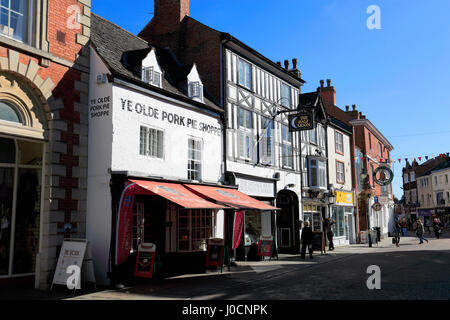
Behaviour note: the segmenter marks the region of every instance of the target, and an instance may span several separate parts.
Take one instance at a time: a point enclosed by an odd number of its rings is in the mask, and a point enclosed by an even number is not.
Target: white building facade
[[[351,154],[351,150],[352,128],[330,117],[330,123],[327,128],[328,164],[328,173],[330,188],[334,189],[334,193],[336,197],[335,203],[330,205],[330,216],[335,222],[333,229],[334,238],[333,241],[335,246],[352,244],[356,242],[355,192],[352,181]]]
[[[295,61],[291,71],[286,64],[284,69],[258,54],[250,51],[248,47],[238,41],[231,40],[224,45],[225,59],[224,75],[225,91],[224,103],[226,110],[226,172],[229,183],[238,185],[239,190],[261,201],[274,205],[281,209],[275,216],[273,212],[262,212],[247,210],[245,214],[245,227],[256,229],[258,236],[269,236],[276,237],[278,250],[282,252],[298,252],[299,248],[300,195],[301,185],[299,147],[299,133],[290,133],[287,113],[279,113],[279,111],[294,111],[298,108],[300,88],[303,83],[296,68]],[[249,252],[249,248],[256,241],[245,232],[243,246],[237,252],[237,258],[242,257]]]

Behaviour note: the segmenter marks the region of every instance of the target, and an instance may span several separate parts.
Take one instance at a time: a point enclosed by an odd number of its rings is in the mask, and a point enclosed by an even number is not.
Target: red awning
[[[151,194],[158,195],[167,199],[187,209],[220,209],[227,208],[226,206],[218,204],[208,201],[197,195],[181,184],[152,181],[134,180],[129,180],[133,183],[135,183],[145,190]],[[137,195],[139,192],[136,192]]]
[[[270,210],[280,210],[280,209],[267,204],[261,201],[255,199],[235,189],[209,186],[193,185],[185,185],[185,186],[202,195],[208,198],[216,201],[225,205],[239,209],[247,209]]]

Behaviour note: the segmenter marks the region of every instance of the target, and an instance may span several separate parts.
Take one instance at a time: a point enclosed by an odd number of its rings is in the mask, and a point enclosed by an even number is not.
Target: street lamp
[[[367,201],[366,221],[367,225],[368,231],[369,247],[372,247],[371,235],[370,228],[370,217],[369,213],[370,207],[369,202],[370,196],[369,194]],[[368,176],[368,175],[365,169],[363,168],[360,174],[361,177],[364,181]]]

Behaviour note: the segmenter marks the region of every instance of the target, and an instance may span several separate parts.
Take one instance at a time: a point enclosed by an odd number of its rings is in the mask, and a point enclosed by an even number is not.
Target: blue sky
[[[339,107],[355,104],[395,147],[391,159],[402,159],[401,163],[394,163],[394,193],[399,199],[402,195],[401,169],[407,158],[430,156],[450,152],[450,46],[450,0],[411,1],[401,0],[281,0],[277,1],[259,0],[191,0],[190,16],[216,29],[229,33],[274,61],[298,58],[302,76],[307,82],[302,90],[308,92],[316,90],[320,79],[330,78],[337,92],[336,102]],[[153,0],[132,0],[127,7],[120,0],[92,0],[92,11],[136,34],[151,20],[154,11]],[[365,12],[370,5],[378,5],[381,11],[381,30],[368,30],[366,23],[370,15]]]

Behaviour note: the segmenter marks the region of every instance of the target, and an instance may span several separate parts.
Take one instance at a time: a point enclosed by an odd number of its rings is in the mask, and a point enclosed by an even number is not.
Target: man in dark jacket
[[[313,256],[312,241],[313,236],[309,221],[305,221],[305,227],[302,229],[301,242],[302,243],[301,256],[302,259],[305,259],[306,249],[307,247],[308,249],[309,255],[312,260]]]
[[[329,243],[329,251],[333,251],[334,249],[333,239],[334,233],[333,235],[332,227],[335,223],[335,221],[329,218],[326,218],[324,222],[324,232],[326,233]]]

